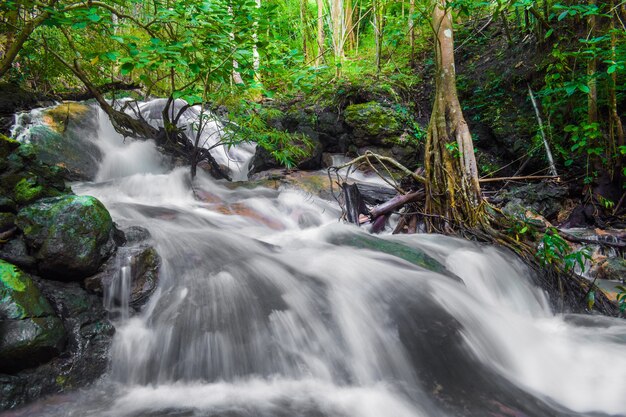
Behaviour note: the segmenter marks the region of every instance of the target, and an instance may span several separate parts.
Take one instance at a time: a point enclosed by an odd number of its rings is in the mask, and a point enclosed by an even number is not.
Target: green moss
[[[0,280],[4,286],[11,290],[18,291],[25,291],[26,286],[21,277],[20,272],[16,266],[0,259]]]
[[[0,260],[0,319],[15,319],[20,320],[25,318],[42,317],[54,314],[50,305],[37,288],[30,277],[14,265],[3,260]]]
[[[5,158],[17,148],[21,145],[19,142],[4,135],[0,133],[0,157]]]
[[[39,271],[43,276],[52,275],[56,278],[67,279],[74,276],[83,277],[95,272],[103,258],[109,254],[113,247],[110,239],[113,223],[110,215],[104,206],[95,197],[70,195],[59,197],[42,199],[20,210],[18,214],[16,224],[23,231],[26,242],[35,257],[39,262]]]
[[[14,189],[14,193],[15,199],[18,204],[27,204],[36,200],[44,196],[45,192],[44,187],[37,183],[35,178],[29,177],[31,178],[23,178],[15,185]]]
[[[346,108],[344,114],[346,123],[355,129],[356,133],[371,136],[384,136],[397,134],[401,132],[402,127],[394,110],[383,106],[377,102],[369,102],[367,103],[351,105]]]

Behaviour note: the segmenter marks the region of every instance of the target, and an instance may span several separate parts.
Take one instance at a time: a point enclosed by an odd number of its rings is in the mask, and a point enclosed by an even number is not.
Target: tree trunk
[[[597,83],[596,79],[597,63],[597,58],[594,52],[594,56],[590,58],[587,65],[588,85],[589,90],[588,95],[588,123],[597,123],[598,119],[597,100]],[[596,17],[594,14],[590,14],[587,21],[588,29],[591,38],[595,37]],[[596,0],[589,0],[589,6],[596,6]]]
[[[383,7],[382,0],[373,0],[372,3],[373,21],[375,41],[375,62],[377,73],[379,73],[381,68],[382,62],[382,47],[384,19]]]
[[[308,45],[307,41],[308,37],[308,19],[307,0],[300,0],[300,13],[301,21],[302,43],[302,49],[305,63],[308,63],[310,59],[308,49]]]
[[[352,30],[354,25],[353,20],[354,22],[354,13],[353,15],[354,10],[352,0],[345,0],[345,10],[344,15],[345,13],[345,29],[347,33],[347,38],[345,42],[345,49],[350,50],[354,49],[356,41],[355,36],[355,32]]]
[[[436,76],[436,88],[435,99],[428,129],[425,158],[426,182],[426,208],[428,229],[446,231],[457,226],[475,228],[481,220],[482,208],[482,198],[472,140],[468,126],[464,119],[456,90],[453,37],[451,16],[446,6],[446,0],[436,0],[433,12],[433,26],[435,34]]]
[[[51,14],[47,11],[43,11],[40,15],[26,23],[13,39],[11,43],[7,43],[7,48],[4,55],[0,61],[0,78],[2,78],[10,69],[14,61],[22,47],[36,28],[42,24]]]
[[[344,53],[343,46],[344,48],[344,36],[345,32],[344,27],[344,15],[343,0],[330,0],[331,4],[331,14],[332,36],[332,40],[335,62],[334,62],[336,70],[336,77],[339,78],[341,74],[341,69]]]
[[[618,112],[616,92],[617,84],[617,70],[614,70],[611,74],[609,86],[610,130],[611,150],[616,156],[613,166],[614,173],[614,177],[619,179],[618,183],[623,183],[624,179],[622,173],[623,161],[618,147],[625,145],[624,131],[621,119]],[[617,11],[616,9],[610,17],[611,49],[611,58],[615,63],[617,59],[616,55],[617,37],[615,30],[615,22]],[[614,10],[614,1],[611,1],[611,10]]]
[[[323,61],[325,36],[324,31],[324,19],[323,21],[324,13],[324,0],[317,0],[317,42],[318,48],[316,60],[316,66],[320,66]]]
[[[408,31],[410,50],[410,66],[415,68],[415,23],[414,19],[415,9],[415,0],[410,0],[409,9],[408,23],[408,27],[409,33]]]

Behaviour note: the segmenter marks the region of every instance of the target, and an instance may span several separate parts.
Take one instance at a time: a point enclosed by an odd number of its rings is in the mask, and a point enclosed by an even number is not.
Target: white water
[[[141,314],[119,321],[111,353],[112,369],[101,385],[79,395],[78,399],[35,410],[28,415],[53,416],[323,416],[327,417],[520,416],[626,415],[626,323],[621,319],[554,315],[544,294],[531,284],[528,272],[509,254],[460,240],[434,235],[386,236],[383,240],[427,253],[464,281],[465,285],[386,253],[334,244],[340,238],[368,238],[362,230],[336,222],[340,211],[334,204],[294,190],[228,188],[201,173],[192,185],[186,168],[166,169],[152,143],[121,142],[102,118],[98,145],[105,155],[94,183],[75,184],[75,192],[99,197],[121,226],[138,225],[148,228],[163,259],[159,288]],[[193,195],[205,195],[205,202]]]

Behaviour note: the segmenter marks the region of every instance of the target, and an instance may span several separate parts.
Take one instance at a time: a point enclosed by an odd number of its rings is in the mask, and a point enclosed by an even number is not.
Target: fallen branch
[[[363,162],[371,163],[370,158],[374,158],[378,162],[384,162],[388,163],[392,165],[399,170],[404,174],[411,177],[417,182],[424,184],[427,180],[422,176],[410,170],[391,157],[381,156],[383,155],[376,154],[370,151],[366,151],[366,153],[352,160],[341,165],[330,167],[329,170],[333,169],[333,170],[337,171],[344,168]]]
[[[589,244],[608,247],[621,249],[626,248],[626,243],[622,241],[612,242],[596,240],[580,237],[574,235],[564,231],[560,229],[556,229],[559,235],[564,239],[574,243]],[[539,231],[549,234],[553,234],[550,229],[544,225],[535,225]]]
[[[386,214],[399,208],[406,204],[417,201],[425,197],[424,190],[420,190],[415,192],[403,195],[399,195],[386,202],[375,207],[370,210],[370,216],[373,220],[384,214]]]
[[[503,177],[487,178],[483,178],[479,179],[479,182],[484,183],[492,182],[507,181],[513,181],[532,180],[549,179],[553,179],[557,180],[561,177],[552,175],[531,175],[529,176],[521,176]]]

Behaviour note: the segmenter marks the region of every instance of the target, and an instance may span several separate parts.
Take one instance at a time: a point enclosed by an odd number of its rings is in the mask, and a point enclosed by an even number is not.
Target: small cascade
[[[107,310],[123,321],[129,320],[130,314],[130,305],[131,281],[132,255],[121,253],[116,258],[116,268],[117,272],[105,288],[103,292],[104,304]],[[119,248],[119,251],[124,252],[128,250],[125,248]]]

